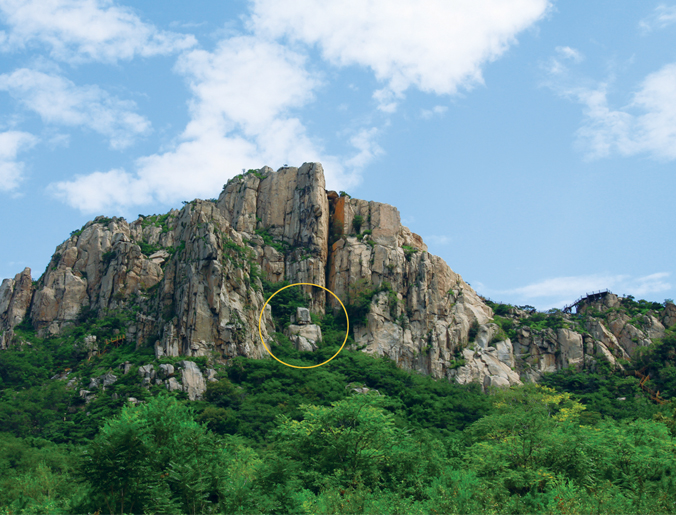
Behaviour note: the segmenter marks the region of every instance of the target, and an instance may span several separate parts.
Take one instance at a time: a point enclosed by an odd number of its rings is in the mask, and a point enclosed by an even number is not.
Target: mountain
[[[228,181],[217,199],[192,201],[164,215],[142,216],[130,223],[122,218],[96,217],[58,246],[44,274],[35,282],[28,268],[0,285],[0,350],[25,343],[17,327],[33,329],[39,337],[56,337],[92,319],[116,316],[121,320],[108,342],[93,334],[80,334],[77,343],[89,359],[105,352],[109,341],[122,336],[139,351],[151,349],[155,357],[207,357],[212,368],[215,362],[227,365],[233,357],[270,358],[259,336],[259,315],[269,295],[285,284],[310,283],[327,288],[341,300],[350,316],[350,347],[393,360],[401,368],[461,383],[479,382],[483,388],[539,381],[543,374],[572,366],[579,370],[593,368],[600,359],[619,369],[630,362],[637,348],[646,347],[676,322],[675,304],[640,303],[605,292],[580,299],[574,313],[553,311],[547,314],[491,302],[481,297],[440,258],[429,253],[421,237],[402,225],[397,208],[386,204],[355,199],[342,192],[327,191],[321,163],[306,163],[299,167],[251,170]],[[214,376],[213,368],[202,370],[183,360],[182,382],[156,371],[151,359],[144,381],[158,381],[171,390],[183,388],[195,400],[207,389],[203,375]],[[305,304],[315,317],[340,317],[343,310],[334,296],[321,288],[303,286]],[[273,352],[280,347],[287,321],[276,318],[274,299],[261,316],[261,335]],[[309,346],[294,335],[297,350],[313,351],[319,348],[313,340]]]
[[[298,168],[252,170],[227,182],[218,199],[186,201],[182,209],[135,220],[96,217],[58,246],[44,274],[34,282],[28,268],[0,285],[0,513],[367,513],[371,514],[432,513],[674,513],[676,509],[676,410],[676,306],[670,301],[658,303],[619,297],[608,291],[585,295],[572,305],[542,313],[528,306],[512,306],[481,297],[439,258],[428,253],[421,238],[402,225],[395,207],[326,190],[321,164],[310,163]],[[270,357],[262,338],[278,359],[300,369],[281,365]]]

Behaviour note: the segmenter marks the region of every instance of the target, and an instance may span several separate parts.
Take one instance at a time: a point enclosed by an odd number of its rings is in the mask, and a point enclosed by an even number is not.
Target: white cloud
[[[433,107],[433,108],[429,110],[425,109],[421,110],[421,117],[424,119],[431,119],[434,115],[440,116],[445,113],[449,107],[445,106],[438,105]]]
[[[373,131],[361,131],[352,140],[359,153],[351,160],[340,160],[336,157],[324,155],[322,148],[310,138],[300,120],[290,114],[291,110],[307,104],[321,83],[319,79],[304,68],[305,58],[287,47],[252,36],[239,36],[222,41],[214,51],[195,50],[181,56],[175,70],[186,77],[194,96],[189,103],[190,121],[172,150],[137,159],[135,173],[119,169],[97,173],[54,184],[54,191],[69,204],[87,212],[147,203],[153,200],[169,202],[201,196],[213,196],[227,180],[244,168],[254,168],[267,164],[274,167],[286,163],[299,165],[307,161],[321,161],[326,171],[328,188],[344,189],[358,180],[357,171],[379,152]]]
[[[552,278],[548,279],[522,287],[506,291],[504,293],[516,294],[527,299],[531,299],[543,297],[567,296],[571,298],[576,297],[589,293],[610,288],[614,285],[626,280],[630,277],[626,275],[590,275],[586,276],[572,276]]]
[[[359,151],[355,156],[347,160],[346,164],[351,168],[358,169],[362,169],[376,157],[384,153],[383,149],[374,141],[379,132],[377,128],[362,129],[350,139],[350,143]]]
[[[666,281],[671,274],[666,272],[661,272],[640,277],[633,277],[629,275],[596,275],[557,277],[548,279],[522,287],[504,291],[497,291],[496,294],[504,294],[513,295],[527,302],[532,302],[536,299],[543,299],[548,305],[561,308],[565,305],[570,304],[580,297],[589,293],[608,289],[620,295],[630,294],[639,297],[671,290],[672,285]]]
[[[450,237],[443,235],[429,235],[424,238],[424,240],[426,243],[434,245],[446,245],[452,241]]]
[[[260,36],[287,37],[291,40],[319,46],[325,59],[339,66],[359,65],[371,68],[379,80],[388,84],[373,95],[383,111],[392,112],[409,86],[438,94],[453,94],[460,88],[468,88],[483,82],[481,68],[484,64],[501,56],[516,40],[516,35],[543,17],[550,6],[549,0],[479,0],[460,2],[450,2],[446,0],[428,0],[423,3],[412,0],[346,0],[342,1],[312,0],[253,0],[254,5],[251,25]]]
[[[147,119],[133,112],[135,102],[119,100],[96,86],[77,86],[66,78],[33,70],[22,68],[10,74],[0,75],[0,89],[8,92],[27,108],[36,112],[47,123],[86,127],[109,138],[111,147],[115,149],[121,149],[130,145],[135,137],[149,131],[150,123]]]
[[[0,134],[0,191],[11,191],[17,188],[22,179],[24,163],[15,160],[18,153],[29,148],[35,144],[37,140],[34,136],[28,133],[19,131],[7,131]]]
[[[642,33],[646,34],[656,29],[662,29],[676,22],[676,6],[669,6],[662,4],[658,5],[653,12],[653,13],[639,22],[639,27]]]
[[[194,36],[158,30],[154,25],[143,23],[131,8],[115,5],[112,0],[0,0],[0,12],[4,21],[11,29],[0,40],[0,46],[6,50],[21,48],[32,42],[44,43],[49,47],[53,58],[71,62],[92,61],[114,62],[132,58],[136,55],[147,56],[167,54],[186,49],[196,45]]]
[[[584,56],[577,50],[567,46],[563,47],[559,46],[554,49],[562,58],[569,59],[576,63],[580,63],[584,60]]]
[[[610,108],[608,100],[609,83],[599,83],[592,85],[581,85],[584,81],[571,79],[569,69],[553,58],[546,67],[551,79],[545,84],[562,96],[584,105],[584,121],[577,134],[579,147],[584,150],[589,158],[599,158],[617,154],[624,156],[646,153],[658,159],[672,160],[676,158],[676,64],[668,64],[645,78],[627,106],[617,109]]]

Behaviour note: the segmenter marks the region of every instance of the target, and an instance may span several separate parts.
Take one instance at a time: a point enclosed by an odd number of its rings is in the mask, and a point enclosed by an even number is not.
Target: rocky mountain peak
[[[602,355],[619,366],[618,360],[630,358],[634,350],[664,333],[664,327],[676,322],[676,312],[671,304],[660,314],[644,313],[638,322],[621,309],[623,300],[611,294],[580,306],[579,312],[605,313],[603,320],[588,316],[582,326],[567,314],[551,327],[532,321],[541,315],[510,306],[495,316],[492,308],[440,258],[429,253],[421,237],[402,225],[398,209],[386,204],[355,199],[326,189],[322,164],[306,163],[299,167],[251,170],[228,181],[217,199],[187,201],[183,208],[161,215],[143,216],[130,223],[122,218],[96,217],[58,246],[44,274],[34,283],[29,269],[3,281],[0,291],[0,349],[18,342],[13,330],[18,324],[29,324],[41,335],[56,334],[91,317],[124,311],[128,321],[120,330],[138,346],[152,346],[155,356],[206,356],[268,358],[258,334],[258,316],[265,303],[263,283],[311,283],[330,289],[345,305],[365,307],[350,320],[354,345],[365,352],[393,359],[400,367],[464,383],[478,380],[483,386],[517,384],[523,379],[537,380],[542,373],[573,365],[581,368],[589,364],[590,355]],[[339,301],[321,288],[302,286],[309,302],[286,332],[300,350],[314,351],[323,339],[319,327],[309,322],[309,313],[340,312]],[[269,304],[262,316],[261,332],[266,342],[274,346],[275,325]]]

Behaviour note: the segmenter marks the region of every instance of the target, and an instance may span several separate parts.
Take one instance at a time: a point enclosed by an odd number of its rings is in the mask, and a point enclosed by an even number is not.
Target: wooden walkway
[[[642,390],[649,394],[651,399],[656,402],[660,404],[664,404],[668,402],[667,400],[662,398],[659,391],[656,392],[644,384],[650,379],[650,374],[645,375],[641,372],[647,367],[645,367],[640,370],[634,371],[634,375],[640,378],[640,381],[639,385]]]
[[[110,348],[109,345],[113,345],[116,348],[121,345],[122,341],[126,339],[126,335],[123,334],[111,339],[104,341],[103,349],[97,355],[101,356],[107,352]],[[91,357],[91,354],[87,361],[90,361]]]
[[[611,293],[609,289],[596,292],[588,293],[586,295],[582,296],[573,303],[564,307],[563,310],[564,313],[570,313],[573,307],[577,308],[578,305],[585,302],[593,302],[601,299],[607,295]]]

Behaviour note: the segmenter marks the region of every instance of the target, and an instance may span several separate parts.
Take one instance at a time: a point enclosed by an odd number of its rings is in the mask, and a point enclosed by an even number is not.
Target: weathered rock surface
[[[609,293],[577,307],[590,313],[582,326],[565,313],[559,326],[545,327],[525,323],[534,313],[511,307],[504,315],[515,324],[509,338],[495,321],[491,307],[439,257],[430,254],[421,238],[402,225],[397,208],[327,192],[321,163],[305,163],[299,168],[285,167],[275,172],[268,167],[230,179],[216,201],[195,200],[162,216],[142,217],[131,223],[121,218],[96,217],[58,246],[43,276],[34,284],[29,268],[0,285],[0,350],[22,342],[13,329],[27,319],[40,335],[55,334],[89,316],[103,316],[134,307],[135,318],[122,329],[128,341],[153,348],[156,356],[270,358],[259,337],[258,318],[265,302],[260,279],[317,284],[333,291],[345,304],[366,295],[371,307],[363,322],[350,324],[356,347],[370,354],[387,356],[403,368],[459,382],[479,381],[484,387],[518,384],[522,380],[539,380],[542,374],[570,366],[584,368],[603,358],[618,366],[676,323],[676,306],[669,302],[660,313],[630,317],[623,309],[623,300]],[[185,390],[192,400],[204,394],[206,382],[216,380],[213,369],[207,370],[207,380],[193,362],[185,359],[177,367],[162,364],[157,372],[151,363],[139,368],[139,379],[145,386],[164,383],[169,390]],[[302,286],[310,298],[309,309],[298,310],[287,333],[299,350],[314,351],[322,341],[320,328],[312,323],[310,313],[342,310],[337,300],[321,288]],[[271,344],[275,329],[269,304],[263,313],[260,330],[265,342]],[[92,335],[79,342],[92,359],[101,344]],[[90,390],[103,385],[97,378]],[[128,363],[121,367],[127,374],[132,366]]]
[[[470,349],[464,349],[462,353],[466,365],[462,366],[451,371],[450,375],[460,384],[466,384],[472,382],[479,382],[483,388],[492,387],[504,387],[521,383],[519,376],[517,373],[503,363],[499,358],[497,349],[488,346],[486,349],[478,348],[474,351]]]
[[[303,325],[290,324],[285,331],[290,340],[293,342],[297,350],[311,352],[318,349],[317,344],[322,341],[322,337],[321,328],[315,324],[309,324],[303,321]]]
[[[206,382],[198,366],[193,361],[183,360],[177,364],[182,370],[182,383],[183,391],[187,392],[190,400],[198,400],[206,390]]]

